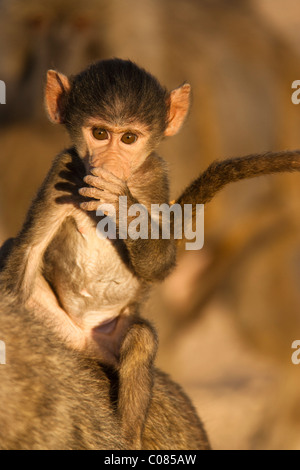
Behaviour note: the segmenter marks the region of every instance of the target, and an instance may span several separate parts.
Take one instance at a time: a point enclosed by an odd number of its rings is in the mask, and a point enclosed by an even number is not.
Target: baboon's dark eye
[[[92,131],[94,138],[98,140],[104,140],[108,139],[108,133],[105,129],[99,128],[93,128]]]
[[[123,143],[127,144],[131,144],[135,142],[136,142],[137,138],[138,137],[134,134],[128,132],[123,135],[121,139]]]

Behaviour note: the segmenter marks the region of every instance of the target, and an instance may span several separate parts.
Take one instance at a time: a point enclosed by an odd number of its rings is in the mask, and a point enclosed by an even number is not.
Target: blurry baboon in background
[[[45,68],[54,67],[67,74],[76,72],[92,60],[114,56],[132,59],[149,70],[171,88],[187,79],[193,86],[193,104],[188,124],[180,135],[162,147],[161,153],[170,162],[174,196],[213,159],[262,151],[299,148],[300,111],[291,101],[291,83],[300,77],[299,57],[292,47],[258,11],[254,0],[147,0],[51,1],[40,3],[17,0],[2,0],[0,20],[0,79],[7,81],[7,104],[1,107],[0,237],[13,236],[21,223],[27,207],[54,155],[66,142],[58,129],[44,129],[41,100]],[[300,299],[299,290],[299,181],[296,174],[281,176],[232,185],[205,211],[205,247],[200,253],[184,254],[176,272],[149,303],[148,312],[156,320],[163,338],[161,360],[184,385],[187,390],[196,376],[195,368],[201,366],[195,359],[203,353],[197,349],[189,363],[194,365],[190,377],[182,372],[187,370],[184,353],[192,342],[188,325],[195,325],[200,313],[204,318],[228,311],[234,314],[234,320],[221,315],[224,323],[219,326],[236,328],[263,352],[288,364],[291,344],[298,332]],[[260,446],[262,441],[259,436],[251,443],[238,432],[239,440],[234,440],[219,420],[215,439],[207,423],[213,446]],[[207,416],[214,422],[218,421],[216,401],[223,386],[217,384],[211,397],[211,408]],[[290,439],[284,428],[276,441],[266,439],[266,446],[275,447]],[[240,417],[229,420],[244,428],[248,426],[242,402]],[[199,380],[214,379],[202,368],[199,372]],[[294,412],[289,427],[300,423]],[[247,382],[239,388],[241,397],[249,387]],[[175,338],[180,338],[181,348],[174,349]],[[213,339],[218,329],[208,330]],[[234,378],[229,385],[234,389],[236,382]],[[174,342],[170,345],[166,339],[171,337]],[[264,385],[257,395],[265,393]],[[298,402],[290,398],[297,408]],[[238,364],[235,370],[239,378]],[[260,428],[256,422],[253,429]]]

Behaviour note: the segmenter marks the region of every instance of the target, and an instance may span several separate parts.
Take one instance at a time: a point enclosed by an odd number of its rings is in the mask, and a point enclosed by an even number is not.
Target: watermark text
[[[0,80],[0,104],[6,104],[6,86],[4,81]]]
[[[0,339],[0,365],[6,364],[6,347],[4,341],[1,341]]]
[[[300,340],[295,340],[292,344],[291,348],[296,350],[294,352],[292,355],[291,359],[293,364],[295,365],[299,365],[300,363]]]
[[[134,204],[127,208],[127,196],[119,196],[118,224],[115,206],[111,204],[100,204],[97,210],[97,216],[103,217],[97,225],[97,236],[101,239],[125,239],[130,238],[134,240],[141,239],[168,239],[173,238],[176,240],[187,239],[185,246],[186,250],[199,250],[203,248],[204,242],[204,204],[186,204],[182,206],[179,204],[152,204],[150,214],[147,209],[143,204]]]

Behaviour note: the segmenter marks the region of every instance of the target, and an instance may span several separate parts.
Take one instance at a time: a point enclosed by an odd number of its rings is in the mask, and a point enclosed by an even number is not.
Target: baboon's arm
[[[79,198],[76,180],[80,181],[80,170],[78,166],[80,162],[74,161],[73,151],[65,151],[56,158],[49,173],[32,204],[21,232],[9,245],[4,252],[4,260],[0,263],[2,267],[0,275],[1,284],[7,289],[26,299],[30,296],[36,278],[40,270],[44,254],[51,241],[66,218],[72,214],[76,208],[76,194]]]

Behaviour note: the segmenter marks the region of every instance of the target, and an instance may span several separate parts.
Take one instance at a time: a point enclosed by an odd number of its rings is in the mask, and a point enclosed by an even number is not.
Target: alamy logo
[[[292,344],[291,348],[294,349],[295,349],[295,351],[292,355],[292,357],[291,359],[293,364],[295,365],[299,365],[300,363],[300,340],[295,340]]]
[[[6,349],[4,341],[0,341],[0,365],[6,364]]]
[[[118,239],[125,239],[129,238],[134,240],[139,239],[169,239],[172,237],[176,240],[184,238],[189,241],[185,245],[186,250],[199,250],[203,248],[204,242],[204,204],[196,204],[193,209],[193,204],[185,204],[183,207],[179,204],[167,205],[169,204],[151,204],[150,214],[144,205],[140,204],[133,204],[128,209],[126,196],[119,196],[119,202],[118,225]],[[106,216],[97,224],[97,236],[101,239],[117,239],[117,218],[115,206],[111,204],[100,204],[97,210],[97,216]]]
[[[4,81],[0,80],[0,104],[6,104],[6,86]]]

